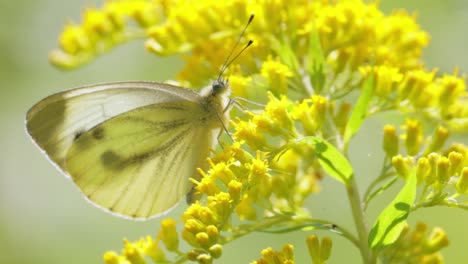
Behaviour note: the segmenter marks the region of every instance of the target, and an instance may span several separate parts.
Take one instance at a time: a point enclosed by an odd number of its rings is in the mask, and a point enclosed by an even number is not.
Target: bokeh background
[[[135,222],[114,217],[97,209],[85,201],[71,182],[59,174],[30,141],[24,130],[24,117],[27,110],[37,101],[50,94],[67,88],[101,82],[128,80],[171,80],[182,64],[177,58],[159,58],[143,50],[143,42],[131,43],[118,48],[91,64],[77,70],[65,72],[56,69],[49,65],[47,59],[48,52],[56,46],[56,41],[66,19],[79,20],[81,10],[88,4],[100,5],[100,1],[82,0],[67,1],[55,0],[28,1],[24,0],[13,1],[0,0],[0,7],[0,223],[0,263],[70,263],[102,263],[102,252],[111,249],[119,251],[122,246],[122,238],[135,240],[142,236],[155,234],[159,228],[159,220]],[[451,73],[456,65],[463,72],[468,72],[468,45],[468,7],[465,0],[417,0],[409,1],[381,0],[381,8],[387,13],[394,9],[405,8],[411,12],[417,11],[419,24],[432,35],[431,45],[425,50],[424,57],[429,68],[436,67],[442,71]],[[468,259],[468,229],[467,225],[468,215],[466,211],[443,208],[430,208],[413,213],[409,221],[412,225],[420,219],[434,226],[442,226],[448,233],[453,245],[442,251],[448,263],[462,263]],[[290,242],[295,244],[297,263],[308,263],[304,232],[296,232],[291,234],[279,236],[256,234],[241,239],[225,247],[222,263],[247,263],[258,258],[261,250],[269,246],[278,249],[284,244]],[[357,167],[358,175],[374,175],[382,157],[380,150],[381,128],[386,120],[375,118],[365,124],[352,146],[352,161]],[[316,216],[338,219],[340,224],[353,228],[343,187],[331,180],[325,179],[322,186],[327,191],[311,199],[311,210]],[[360,263],[358,251],[342,238],[331,235],[334,239],[333,253],[329,263]],[[368,212],[372,223],[378,213],[392,197],[380,197]],[[169,215],[175,217],[186,207],[182,204]],[[468,144],[468,136],[462,135],[457,138]],[[359,183],[364,185],[370,180],[361,178]],[[319,231],[320,236],[330,234]]]

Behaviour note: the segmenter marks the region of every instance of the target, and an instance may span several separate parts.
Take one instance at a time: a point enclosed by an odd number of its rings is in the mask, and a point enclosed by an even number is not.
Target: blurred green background
[[[142,236],[155,234],[159,228],[159,221],[135,222],[114,217],[97,209],[85,201],[70,181],[61,176],[30,141],[24,130],[24,117],[26,112],[34,103],[48,95],[72,87],[101,82],[128,80],[170,80],[180,68],[182,62],[173,58],[159,58],[145,52],[141,42],[133,43],[120,47],[89,65],[71,72],[59,71],[48,64],[47,53],[56,46],[56,41],[66,19],[78,21],[81,11],[88,4],[101,2],[88,0],[72,1],[47,0],[37,1],[10,1],[2,0],[0,4],[0,116],[1,120],[0,199],[0,263],[101,263],[102,253],[110,249],[120,251],[123,237],[134,240]],[[459,66],[462,72],[468,72],[467,42],[468,8],[465,0],[449,1],[403,1],[381,0],[381,7],[387,13],[396,8],[403,8],[418,12],[418,20],[424,29],[430,32],[432,40],[424,55],[428,67],[439,67],[441,71],[451,73],[455,66]],[[422,219],[432,226],[441,226],[447,231],[453,245],[442,251],[448,263],[462,263],[462,259],[468,259],[466,247],[468,240],[467,211],[443,208],[430,208],[411,215],[410,224]],[[301,232],[280,236],[257,234],[246,237],[226,246],[222,263],[246,263],[259,257],[261,249],[271,246],[276,249],[289,242],[295,243],[297,263],[309,263],[304,242],[306,234]],[[358,175],[373,175],[381,161],[380,145],[381,129],[385,120],[375,119],[368,121],[352,145],[353,162],[357,167]],[[313,198],[310,208],[315,216],[339,219],[339,224],[353,228],[343,187],[326,178],[322,186],[327,191]],[[358,251],[342,238],[333,236],[334,242],[333,253],[330,263],[360,263]],[[392,198],[388,196],[380,199],[370,208],[369,217],[372,223],[380,210]],[[175,217],[186,207],[182,204],[169,215]],[[367,183],[369,179],[360,179],[361,186]],[[467,143],[467,136],[459,138]],[[319,232],[320,237],[329,233]]]

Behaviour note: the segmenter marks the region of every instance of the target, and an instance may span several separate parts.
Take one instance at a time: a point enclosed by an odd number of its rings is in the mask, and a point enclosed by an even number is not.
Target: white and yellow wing
[[[53,95],[36,104],[27,114],[27,130],[36,143],[59,168],[64,174],[69,175],[86,197],[94,204],[122,216],[144,219],[164,213],[175,205],[190,189],[188,178],[193,176],[197,167],[205,159],[213,142],[213,134],[212,127],[202,125],[197,119],[203,116],[205,111],[199,102],[200,96],[194,91],[159,83],[127,82],[84,87]]]
[[[27,131],[36,143],[57,166],[62,167],[66,154],[74,139],[76,137],[97,125],[115,116],[134,109],[148,105],[181,100],[196,101],[199,96],[195,91],[161,83],[151,82],[116,82],[82,87],[54,94],[40,101],[28,111],[26,118]]]

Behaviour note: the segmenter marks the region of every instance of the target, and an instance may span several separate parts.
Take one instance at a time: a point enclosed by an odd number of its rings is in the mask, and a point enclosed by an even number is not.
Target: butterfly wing
[[[135,218],[146,218],[159,215],[173,207],[188,191],[190,187],[188,178],[193,176],[201,162],[205,159],[212,144],[211,137],[212,132],[207,127],[198,125],[193,119],[203,114],[199,105],[192,102],[167,103],[144,107],[119,115],[99,125],[82,135],[73,143],[66,156],[66,167],[68,172],[84,194],[93,202],[100,206],[118,214]]]
[[[146,218],[160,214],[171,208],[187,193],[189,186],[188,178],[193,176],[196,168],[207,155],[213,143],[212,128],[196,121],[204,116],[204,108],[199,104],[200,96],[194,91],[159,83],[127,82],[84,87],[53,95],[36,104],[27,114],[27,130],[36,143],[48,156],[57,167],[72,179],[93,204],[110,210],[120,215],[136,218]]]
[[[131,110],[153,104],[175,101],[182,99],[192,101],[198,100],[199,95],[194,91],[161,83],[151,82],[119,82],[81,87],[52,95],[39,102],[28,111],[26,118],[27,131],[34,141],[59,168],[63,168],[66,154],[75,138],[97,125],[115,116]]]

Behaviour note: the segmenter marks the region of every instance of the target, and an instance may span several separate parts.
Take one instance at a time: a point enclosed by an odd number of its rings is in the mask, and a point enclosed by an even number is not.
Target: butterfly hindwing
[[[130,216],[134,218],[144,218],[160,214],[171,208],[186,194],[190,187],[188,178],[193,176],[197,168],[207,155],[212,143],[209,134],[213,132],[208,127],[199,125],[192,117],[202,115],[200,105],[191,102],[167,103],[144,107],[121,114],[99,125],[85,133],[75,140],[68,152],[66,158],[66,169],[80,189],[93,203],[119,214]]]

